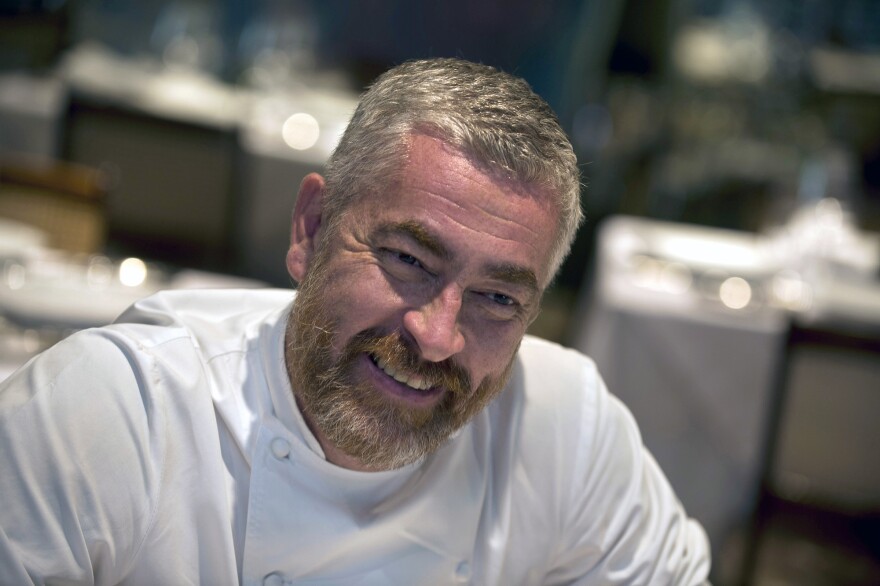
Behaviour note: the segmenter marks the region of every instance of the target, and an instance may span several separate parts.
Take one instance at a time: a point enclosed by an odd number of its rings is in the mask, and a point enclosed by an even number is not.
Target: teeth
[[[380,358],[377,364],[387,375],[394,377],[397,371],[384,360]]]
[[[373,357],[374,363],[389,376],[401,383],[406,385],[416,390],[425,390],[431,387],[431,384],[425,379],[417,375],[410,375],[402,371],[398,371],[388,364],[384,359]]]

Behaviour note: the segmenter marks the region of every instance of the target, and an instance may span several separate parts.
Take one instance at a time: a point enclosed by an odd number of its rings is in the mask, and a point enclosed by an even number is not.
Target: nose
[[[440,362],[464,350],[465,341],[459,326],[458,319],[462,303],[462,293],[456,286],[448,286],[442,290],[426,304],[418,308],[411,309],[404,314],[403,321],[404,328],[413,338],[418,345],[422,358],[432,362]]]

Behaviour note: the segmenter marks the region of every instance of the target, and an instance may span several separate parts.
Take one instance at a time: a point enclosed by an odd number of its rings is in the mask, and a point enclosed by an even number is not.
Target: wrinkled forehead
[[[394,153],[386,162],[380,164],[366,177],[362,178],[349,199],[349,204],[370,196],[385,193],[398,187],[404,175],[414,171],[430,171],[435,165],[435,161],[440,153],[436,150],[428,152],[421,149],[413,149],[413,145],[427,138],[444,154],[463,157],[471,165],[489,177],[512,196],[533,198],[539,200],[544,204],[558,208],[558,188],[546,182],[528,181],[518,176],[513,170],[477,155],[465,145],[461,146],[454,144],[445,136],[428,128],[417,132],[412,132],[402,135],[388,152]]]

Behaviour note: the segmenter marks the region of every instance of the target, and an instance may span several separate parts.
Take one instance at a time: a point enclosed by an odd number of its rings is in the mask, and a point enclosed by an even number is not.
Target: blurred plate
[[[21,327],[29,328],[80,329],[108,324],[134,302],[162,288],[165,283],[164,274],[137,259],[115,262],[103,257],[80,259],[61,254],[55,255],[47,254],[40,258],[31,258],[23,262],[8,260],[3,264],[0,282],[0,312],[11,322]]]

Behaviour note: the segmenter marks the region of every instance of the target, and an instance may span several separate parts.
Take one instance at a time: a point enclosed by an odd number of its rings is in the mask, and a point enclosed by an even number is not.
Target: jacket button
[[[290,452],[290,445],[288,441],[282,438],[276,438],[271,441],[270,448],[274,456],[278,459],[283,459],[287,458]]]
[[[264,577],[263,582],[263,586],[284,586],[285,581],[282,575],[278,573],[272,573]]]

